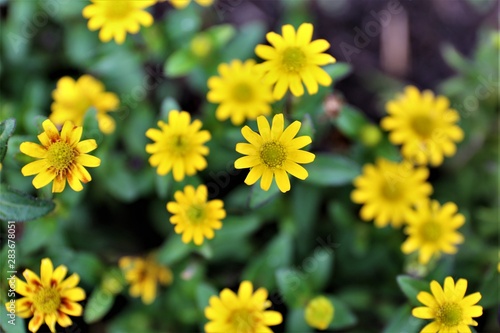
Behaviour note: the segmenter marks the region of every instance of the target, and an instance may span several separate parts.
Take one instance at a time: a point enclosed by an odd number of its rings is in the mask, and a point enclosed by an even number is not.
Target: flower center
[[[123,19],[127,17],[131,12],[133,9],[130,4],[129,1],[111,1],[107,2],[103,2],[107,5],[106,10],[106,15],[108,18]]]
[[[438,240],[441,236],[442,234],[442,230],[441,226],[437,223],[432,220],[422,225],[421,230],[421,236],[425,241],[430,242],[434,242]]]
[[[184,135],[180,134],[181,135],[174,135],[172,138],[171,143],[173,150],[182,155],[185,155],[188,144],[188,140],[187,139]]]
[[[48,147],[47,158],[50,164],[54,167],[59,171],[65,170],[73,163],[76,153],[74,149],[67,143],[62,141],[59,141],[54,143]]]
[[[56,312],[60,305],[61,301],[60,294],[53,288],[41,288],[33,297],[33,302],[34,306],[37,310],[42,312],[46,314],[56,313]]]
[[[306,57],[304,53],[300,48],[296,47],[289,47],[284,50],[282,62],[283,62],[283,66],[286,70],[290,72],[294,72],[298,71],[304,67],[305,63]]]
[[[269,142],[264,144],[260,153],[260,156],[264,164],[271,168],[281,167],[286,160],[287,156],[285,149],[281,143],[275,142]]]
[[[462,309],[460,305],[456,303],[443,303],[437,310],[436,317],[437,321],[445,326],[449,327],[453,327],[459,325],[462,321]]]
[[[253,91],[251,87],[246,83],[241,82],[235,85],[232,91],[233,96],[237,101],[242,102],[247,102],[251,99],[253,95]]]
[[[229,319],[233,328],[235,333],[254,333],[258,323],[258,319],[253,312],[246,309],[238,309],[233,312]]]
[[[205,214],[205,210],[203,206],[197,205],[193,205],[188,208],[187,213],[186,213],[189,220],[194,223],[200,223],[204,218]]]
[[[395,182],[391,182],[387,181],[382,187],[382,194],[386,199],[391,200],[397,199],[401,194],[401,187]]]
[[[428,116],[418,115],[420,116],[416,116],[411,119],[411,126],[415,132],[421,136],[426,138],[430,136],[433,130],[433,123],[432,119]]]

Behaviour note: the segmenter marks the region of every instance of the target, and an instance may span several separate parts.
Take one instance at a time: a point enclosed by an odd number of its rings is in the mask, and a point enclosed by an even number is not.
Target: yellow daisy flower
[[[154,20],[152,15],[146,11],[144,9],[156,3],[156,0],[137,0],[133,1],[121,0],[114,1],[104,0],[89,0],[93,3],[84,8],[82,13],[83,17],[89,19],[88,24],[89,30],[94,31],[100,29],[99,38],[102,42],[109,42],[113,37],[117,44],[121,44],[125,41],[127,32],[134,34],[139,31],[141,25],[147,27],[151,26]]]
[[[424,291],[418,293],[417,299],[426,306],[414,308],[411,313],[415,317],[425,319],[434,319],[434,321],[424,327],[420,332],[423,333],[434,333],[457,332],[471,333],[471,328],[467,325],[477,326],[477,322],[471,318],[481,316],[483,311],[482,307],[476,304],[481,298],[481,294],[477,292],[465,297],[467,286],[467,280],[463,279],[459,279],[455,285],[453,277],[446,277],[444,284],[444,290],[437,281],[432,281],[430,284],[432,294]]]
[[[166,175],[173,169],[173,176],[176,181],[182,181],[186,175],[190,176],[206,168],[207,164],[206,159],[203,157],[209,154],[209,149],[203,144],[211,139],[211,134],[206,130],[199,131],[202,126],[201,120],[194,120],[191,124],[191,118],[189,112],[173,110],[168,114],[168,125],[162,121],[157,122],[161,130],[152,128],[146,131],[146,136],[156,142],[146,145],[146,152],[153,155],[149,159],[150,166],[157,167],[157,175]]]
[[[427,264],[433,255],[439,256],[441,252],[454,255],[457,251],[456,245],[461,243],[465,240],[462,235],[455,231],[465,223],[465,217],[461,214],[457,214],[458,207],[453,203],[449,202],[442,206],[434,200],[417,206],[415,211],[409,212],[406,216],[406,220],[407,226],[404,231],[409,237],[402,245],[401,249],[406,255],[419,249],[419,260],[420,264]]]
[[[170,218],[170,222],[175,225],[175,232],[182,235],[182,241],[187,244],[193,240],[196,245],[202,245],[204,238],[211,239],[214,237],[214,230],[221,229],[222,225],[221,220],[226,217],[226,213],[223,207],[223,201],[218,199],[207,201],[208,193],[206,185],[201,185],[195,190],[194,186],[189,185],[184,188],[184,191],[178,191],[174,194],[175,202],[169,202],[166,207],[169,212],[173,214]]]
[[[175,8],[179,9],[183,9],[188,6],[191,2],[191,0],[169,0],[169,1]],[[209,6],[213,4],[214,0],[195,0],[195,2],[202,6],[206,6],[205,7]],[[160,0],[161,2],[166,1],[164,0]]]
[[[81,305],[75,302],[84,300],[86,297],[85,291],[81,288],[77,287],[80,277],[75,273],[65,279],[67,272],[67,267],[63,265],[58,266],[54,271],[52,262],[48,257],[41,261],[40,277],[32,271],[27,269],[23,272],[26,282],[15,276],[15,289],[17,293],[25,297],[18,299],[13,303],[12,301],[5,304],[8,311],[14,306],[16,315],[22,318],[34,317],[29,321],[28,328],[31,332],[37,332],[44,321],[52,333],[56,332],[55,326],[56,322],[62,327],[68,327],[72,325],[72,319],[67,315],[76,316],[81,316],[83,309]]]
[[[207,95],[208,101],[214,103],[221,103],[216,112],[216,118],[221,121],[231,118],[233,125],[240,125],[247,119],[253,120],[262,115],[268,115],[271,111],[270,103],[273,101],[271,84],[267,84],[262,81],[262,76],[255,71],[255,60],[248,60],[243,63],[239,60],[234,60],[229,64],[223,64],[219,65],[218,70],[220,77],[216,76],[211,77],[208,81],[208,86],[210,90]]]
[[[54,124],[48,119],[42,123],[44,132],[37,136],[42,145],[30,142],[23,142],[20,146],[20,151],[29,156],[40,159],[24,166],[21,171],[24,176],[38,175],[32,181],[34,187],[38,189],[45,186],[53,180],[52,192],[58,193],[63,191],[67,181],[72,189],[77,192],[83,189],[81,182],[88,183],[92,179],[85,167],[98,167],[101,161],[97,157],[85,154],[97,149],[97,143],[92,139],[80,141],[82,134],[83,128],[79,126],[74,126],[71,121],[65,122],[60,133]]]
[[[397,163],[382,159],[378,159],[375,165],[369,164],[365,165],[363,169],[363,174],[357,177],[354,181],[355,190],[351,194],[352,201],[359,204],[364,204],[359,214],[363,220],[368,221],[375,219],[375,225],[380,228],[385,226],[391,223],[396,228],[402,225],[406,217],[412,210],[413,205],[419,204],[428,200],[428,196],[432,193],[432,186],[426,182],[429,172],[427,168],[423,167],[415,168],[408,162]]]
[[[326,330],[332,321],[334,317],[334,307],[332,303],[326,297],[322,296],[318,296],[308,302],[305,311],[305,319],[308,325],[314,328],[321,330]]]
[[[157,292],[157,284],[168,285],[172,283],[173,279],[173,275],[171,271],[168,267],[159,264],[152,253],[145,258],[125,256],[119,260],[119,266],[124,273],[126,279],[130,285],[129,292],[132,297],[141,297],[143,304],[151,304],[155,300]]]
[[[272,332],[269,326],[279,325],[282,321],[282,316],[279,312],[266,310],[273,304],[267,299],[268,293],[266,289],[260,288],[253,292],[253,286],[251,282],[247,281],[243,281],[240,285],[237,294],[227,288],[221,291],[219,297],[213,295],[209,300],[209,306],[205,308],[205,316],[209,321],[205,326],[205,332],[210,333],[219,333],[223,332],[240,333],[253,333]]]
[[[115,129],[115,120],[106,113],[117,110],[119,103],[118,95],[110,92],[106,92],[103,84],[90,75],[83,75],[76,81],[70,77],[66,76],[61,78],[57,83],[57,87],[52,93],[54,101],[51,106],[52,113],[49,118],[53,122],[58,126],[69,120],[78,126],[83,125],[84,117],[88,110],[92,107],[96,109],[99,128],[103,133],[108,134],[112,133]]]
[[[291,187],[287,172],[296,177],[304,181],[308,176],[307,170],[297,163],[303,164],[313,162],[315,158],[314,154],[300,149],[312,142],[311,137],[307,136],[302,136],[295,138],[301,127],[301,122],[295,121],[284,130],[284,118],[283,114],[276,114],[273,119],[271,128],[268,121],[263,115],[257,118],[259,133],[254,132],[247,126],[243,127],[241,131],[243,136],[249,143],[238,143],[236,146],[236,151],[247,156],[242,157],[236,160],[234,165],[236,169],[250,168],[250,171],[245,180],[246,185],[252,185],[261,177],[260,187],[265,191],[269,190],[274,176],[279,189],[283,193],[289,191]]]
[[[407,86],[404,94],[398,96],[398,98],[387,103],[386,108],[389,115],[381,120],[381,127],[391,132],[389,138],[393,144],[402,145],[402,155],[416,164],[428,164],[435,166],[442,164],[444,156],[450,157],[456,153],[456,143],[462,140],[464,135],[462,129],[456,124],[459,120],[458,112],[450,108],[450,102],[445,96],[435,96],[429,89],[421,93],[415,86]]]
[[[263,79],[272,84],[276,83],[273,94],[276,100],[280,100],[289,88],[294,96],[302,96],[304,92],[303,82],[311,95],[318,92],[318,85],[327,86],[331,85],[332,79],[324,70],[319,67],[328,64],[333,63],[337,60],[330,55],[323,52],[331,46],[326,40],[322,39],[311,41],[313,34],[313,25],[309,23],[302,23],[296,32],[292,25],[284,25],[282,28],[282,35],[270,31],[266,36],[267,39],[272,46],[264,45],[258,45],[255,50],[256,54],[266,61],[257,67],[266,73]]]

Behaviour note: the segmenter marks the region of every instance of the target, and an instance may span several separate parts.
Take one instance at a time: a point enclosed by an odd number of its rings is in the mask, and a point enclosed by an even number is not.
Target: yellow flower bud
[[[370,124],[369,124],[362,127],[360,133],[360,139],[363,144],[368,147],[372,147],[377,145],[380,141],[382,137],[382,134],[380,130],[377,126]]]
[[[322,296],[318,296],[308,302],[305,311],[305,319],[308,325],[314,328],[321,330],[326,330],[334,317],[334,309],[333,305],[326,297]]]
[[[192,39],[191,44],[190,42],[190,47],[193,54],[200,58],[206,57],[211,51],[212,47],[212,45],[211,41],[209,37],[203,34],[200,34]]]

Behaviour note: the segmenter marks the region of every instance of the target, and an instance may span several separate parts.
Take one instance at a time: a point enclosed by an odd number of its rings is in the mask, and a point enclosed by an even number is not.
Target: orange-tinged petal
[[[48,119],[42,123],[42,126],[45,132],[48,137],[52,142],[57,141],[60,137],[59,132],[54,124]]]
[[[81,316],[83,312],[83,307],[79,304],[75,302],[67,300],[64,300],[61,304],[59,308],[59,310],[69,315],[74,316]]]
[[[68,300],[73,301],[81,301],[85,299],[86,297],[85,291],[82,288],[78,287],[67,288],[65,287],[66,288],[61,288],[61,297],[67,298]],[[63,282],[65,282],[69,280],[69,278],[65,281]],[[76,273],[72,275],[72,276],[76,274]]]
[[[31,332],[37,332],[40,327],[43,323],[44,322],[44,318],[43,314],[39,312],[35,312],[35,313],[32,319],[29,321],[28,328]]]

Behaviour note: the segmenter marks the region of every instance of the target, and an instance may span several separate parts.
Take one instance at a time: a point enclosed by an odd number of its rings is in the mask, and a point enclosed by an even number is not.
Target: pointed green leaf
[[[45,215],[52,211],[55,207],[55,204],[51,201],[38,199],[12,189],[4,184],[0,184],[0,220],[23,222],[35,219]]]
[[[342,329],[356,324],[357,320],[356,316],[354,314],[344,302],[337,298],[332,296],[326,297],[331,301],[334,307],[334,317],[328,328],[336,330],[337,329]]]
[[[114,296],[112,293],[105,291],[100,287],[97,287],[92,293],[88,299],[84,312],[83,318],[86,323],[94,323],[98,321],[102,318],[108,313],[112,306],[114,302]]]
[[[189,49],[180,49],[172,54],[167,60],[165,64],[165,74],[168,76],[173,78],[178,77],[185,75],[191,71],[197,64],[198,59],[192,53]]]
[[[409,333],[415,333],[419,332],[422,325],[424,321],[415,317],[411,316],[411,306],[407,304],[402,307],[398,309],[396,313],[392,317],[392,319],[389,323],[385,328],[383,332],[384,333],[402,332]]]
[[[7,151],[8,141],[14,132],[16,125],[16,121],[13,117],[4,121],[0,122],[0,162],[1,164],[3,160]]]
[[[400,288],[407,297],[411,303],[411,304],[416,305],[422,305],[418,302],[417,297],[418,293],[422,291],[429,291],[430,287],[428,282],[410,277],[405,275],[400,275],[397,277],[397,281]]]
[[[318,186],[341,186],[350,183],[354,178],[360,174],[361,167],[355,162],[343,156],[331,154],[318,154],[313,162],[305,167],[308,170],[309,174],[305,181]]]

